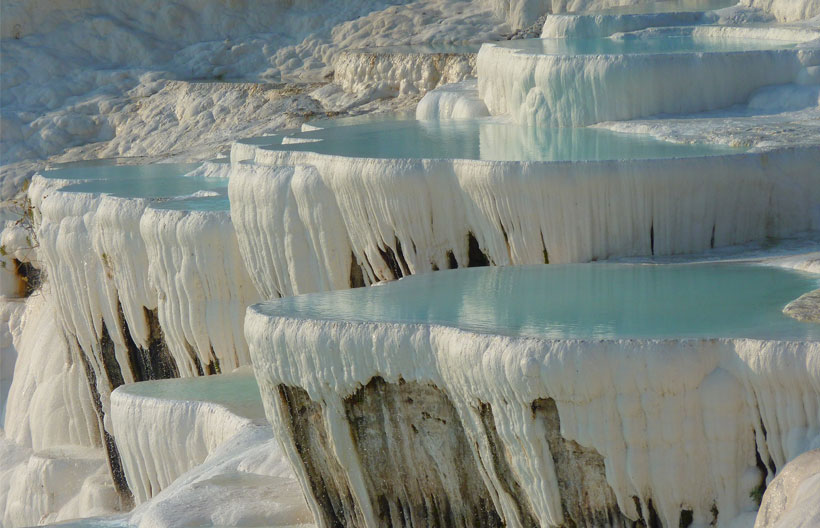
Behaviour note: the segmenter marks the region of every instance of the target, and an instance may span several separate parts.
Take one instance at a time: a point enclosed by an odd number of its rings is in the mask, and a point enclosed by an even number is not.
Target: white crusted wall
[[[685,114],[720,108],[745,102],[754,91],[764,86],[794,82],[803,66],[793,50],[765,50],[728,53],[700,53],[562,56],[515,50],[485,43],[479,52],[477,63],[479,93],[492,115],[509,115],[517,122],[534,126],[584,126],[604,121],[625,120],[659,114]],[[719,38],[741,37],[746,34],[734,29],[697,27],[690,30],[693,34]],[[817,37],[812,32],[801,38]],[[771,32],[769,38],[776,38],[778,34]]]
[[[334,72],[333,82],[349,92],[362,93],[375,88],[385,95],[398,95],[424,93],[444,84],[458,82],[475,75],[475,53],[404,52],[393,52],[376,49],[371,52],[362,51],[342,52],[335,59],[333,64]]]
[[[703,12],[672,12],[670,13],[628,14],[597,14],[593,13],[580,15],[562,14],[550,15],[546,17],[541,33],[541,38],[588,38],[605,37],[621,32],[629,32],[652,27],[663,27],[692,25],[712,21],[712,17],[705,16]]]
[[[9,393],[4,430],[0,437],[0,521],[8,528],[96,515],[110,515],[119,508],[119,499],[112,483],[104,451],[101,447],[99,425],[84,369],[79,357],[71,351],[55,314],[48,291],[41,290],[19,305],[25,309],[14,329],[14,347],[19,352]]]
[[[820,0],[741,0],[739,4],[762,9],[773,14],[778,20],[789,22],[808,19],[820,15]]]
[[[249,274],[262,298],[269,299],[303,293],[349,287],[352,249],[339,209],[331,189],[323,181],[320,175],[312,167],[275,167],[236,163],[232,169],[229,190],[232,216],[242,256]]]
[[[665,526],[676,526],[681,509],[693,509],[695,526],[712,523],[714,505],[722,523],[757,509],[749,494],[763,478],[756,466],[756,450],[779,469],[802,452],[820,446],[820,348],[817,343],[775,342],[744,340],[633,341],[554,341],[481,335],[450,328],[420,325],[331,322],[272,317],[256,306],[247,313],[246,331],[268,416],[277,430],[284,431],[286,419],[275,388],[279,383],[305,389],[313,401],[321,402],[334,454],[349,476],[351,489],[365,516],[374,508],[356,476],[368,470],[359,466],[350,438],[342,400],[377,375],[394,384],[400,379],[432,383],[446,392],[457,408],[468,437],[485,443],[476,401],[490,403],[500,439],[508,449],[510,466],[540,523],[553,526],[562,523],[558,486],[545,438],[534,425],[531,404],[537,398],[554,398],[560,415],[562,436],[595,450],[605,458],[607,481],[615,492],[621,512],[636,520],[639,514],[631,497],[639,497],[645,520],[649,498]],[[284,445],[304,488],[309,490],[307,477],[295,449]],[[478,465],[488,473],[485,483],[501,482],[490,459]],[[502,497],[506,490],[498,488],[494,495]]]
[[[113,434],[119,447],[128,484],[133,493],[137,504],[144,503],[169,485],[179,476],[205,461],[209,454],[245,428],[253,426],[254,420],[218,402],[189,400],[164,394],[161,385],[157,385],[157,396],[131,391],[127,385],[112,393],[111,421]],[[182,379],[179,383],[190,382]]]
[[[235,236],[229,215],[225,212],[183,212],[148,208],[149,201],[53,190],[53,183],[38,176],[32,186],[32,194],[39,220],[38,235],[58,303],[58,317],[68,333],[76,338],[93,361],[105,410],[109,389],[99,350],[103,335],[102,324],[113,342],[117,361],[124,383],[135,381],[128,356],[128,335],[137,347],[147,350],[159,329],[150,329],[146,311],[158,310],[160,330],[182,376],[195,375],[210,364],[224,364],[229,370],[248,363],[248,357],[242,334],[242,315],[246,306],[259,299],[240,260]]]
[[[0,418],[4,421],[8,394],[13,377],[17,354],[14,342],[14,334],[21,331],[22,316],[25,310],[24,300],[16,299],[9,299],[0,297]]]
[[[444,85],[426,94],[417,105],[416,112],[416,120],[433,120],[466,119],[488,116],[489,112],[483,101],[478,97],[477,80],[468,80],[457,83]]]
[[[147,249],[146,259],[149,281],[156,291],[159,321],[166,342],[183,376],[196,376],[197,370],[210,365],[226,373],[250,363],[242,328],[245,307],[260,300],[241,259],[234,230],[228,212],[175,211],[148,208],[142,217],[139,231]]]
[[[14,331],[14,346],[18,353],[13,380],[9,391],[4,429],[6,438],[22,446],[37,450],[66,445],[100,447],[100,438],[98,424],[87,382],[84,367],[70,350],[54,310],[53,301],[46,292],[40,292],[25,302],[25,310]]]
[[[468,265],[468,232],[472,234],[492,265],[544,264],[546,252],[551,263],[583,262],[617,256],[698,252],[716,247],[812,229],[813,210],[820,204],[816,175],[820,151],[808,148],[689,159],[564,163],[365,159],[256,149],[256,163],[234,163],[230,185],[231,207],[241,252],[251,276],[263,298],[342,288],[350,286],[352,252],[367,284],[396,277],[384,255],[388,250],[396,257],[402,275],[449,268],[449,251],[461,267]]]

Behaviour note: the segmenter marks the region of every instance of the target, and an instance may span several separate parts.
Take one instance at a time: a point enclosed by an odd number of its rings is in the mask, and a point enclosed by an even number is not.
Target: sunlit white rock
[[[820,218],[812,212],[820,202],[815,170],[820,152],[813,148],[694,158],[571,163],[347,158],[304,152],[279,151],[274,147],[253,149],[255,162],[234,163],[230,184],[232,215],[244,261],[263,298],[348,287],[360,268],[363,284],[450,267],[451,255],[461,268],[469,263],[471,233],[488,263],[499,265],[580,262],[626,255],[666,255],[687,253],[813,229]]]
[[[544,54],[537,51],[518,50],[493,44],[484,44],[479,52],[477,63],[479,93],[492,115],[508,114],[517,122],[541,126],[583,126],[603,121],[632,119],[657,114],[684,114],[720,108],[743,102],[759,87],[794,82],[803,65],[794,50],[763,49],[729,52],[638,53],[623,55],[576,55]],[[694,40],[716,41],[749,38],[754,32],[736,31],[732,28],[695,27],[690,29],[637,32],[634,37],[640,40],[645,33],[648,42],[659,36],[683,32],[691,34]],[[774,38],[776,34],[763,32],[757,38]],[[812,32],[802,38],[818,38]]]
[[[472,80],[453,84],[448,84],[427,93],[418,104],[416,110],[416,118],[420,120],[432,120],[465,119],[488,116],[489,112],[485,104],[478,95],[477,86],[477,81]]]
[[[805,453],[794,459],[782,469],[766,489],[754,528],[809,528],[820,523],[820,504],[817,500],[820,489],[820,450],[816,449]]]
[[[380,506],[370,499],[357,452],[351,431],[359,426],[350,420],[351,395],[360,393],[376,376],[395,386],[413,382],[433,385],[451,400],[478,461],[486,484],[510,523],[521,522],[521,511],[504,509],[504,497],[510,494],[503,472],[492,461],[492,439],[487,437],[482,404],[490,405],[500,443],[522,492],[517,503],[530,505],[539,523],[557,525],[563,521],[559,488],[545,436],[533,414],[535,400],[552,397],[560,416],[560,435],[604,456],[607,482],[617,498],[618,507],[629,519],[648,518],[649,498],[664,525],[677,526],[682,510],[691,509],[695,525],[709,525],[717,510],[721,525],[738,517],[748,519],[757,506],[750,494],[763,482],[756,458],[767,461],[769,474],[807,450],[820,446],[820,423],[817,411],[818,343],[783,340],[727,339],[553,339],[488,335],[437,324],[379,323],[305,316],[269,305],[249,309],[245,328],[268,414],[277,430],[300,434],[289,427],[300,404],[283,400],[283,387],[296,387],[320,407],[319,420],[329,435],[328,450],[350,480],[346,484],[360,507],[356,514],[375,523]],[[306,490],[316,476],[292,441],[285,450]],[[454,301],[464,313],[482,305],[472,306],[467,298]],[[324,511],[315,498],[308,498],[314,513]],[[429,442],[426,449],[435,451],[436,442]],[[401,444],[395,432],[386,435]]]

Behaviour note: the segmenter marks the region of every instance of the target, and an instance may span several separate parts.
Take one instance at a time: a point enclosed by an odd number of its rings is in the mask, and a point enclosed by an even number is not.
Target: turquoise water
[[[631,5],[627,5],[599,10],[582,12],[577,14],[591,15],[604,14],[643,14],[660,13],[681,12],[704,11],[719,9],[732,6],[737,4],[737,0],[653,0]]]
[[[707,263],[672,265],[596,264],[477,268],[446,271],[413,276],[381,286],[285,298],[260,305],[263,312],[272,315],[309,319],[440,324],[483,333],[554,338],[615,339],[624,338],[742,338],[820,340],[820,325],[799,322],[782,314],[782,308],[793,299],[820,286],[820,277],[790,270],[747,264]]]
[[[107,161],[95,161],[74,163],[64,167],[45,171],[41,174],[46,178],[58,179],[99,180],[115,178],[119,179],[152,178],[170,176],[179,176],[189,172],[199,167],[200,163],[175,163],[140,165],[121,165]]]
[[[328,119],[320,119],[308,122],[306,124],[322,128],[330,128],[344,126],[404,121],[416,121],[415,110],[412,111],[390,112],[373,113],[351,116]]]
[[[657,140],[647,135],[627,134],[592,128],[534,128],[506,122],[493,118],[443,121],[422,121],[386,116],[378,119],[295,134],[292,137],[322,139],[318,142],[261,147],[272,150],[305,151],[339,156],[373,158],[421,158],[430,159],[449,158],[508,161],[569,161],[641,159],[687,157],[732,153],[743,151],[724,146],[701,144],[679,144]]]
[[[201,164],[190,164],[117,165],[84,166],[70,167],[48,171],[43,174],[46,178],[89,180],[65,186],[61,190],[71,192],[103,193],[125,198],[147,198],[151,199],[190,195],[196,192],[205,190],[224,191],[227,187],[227,179],[211,178],[185,175]]]
[[[282,134],[270,134],[272,135],[258,136],[244,138],[237,140],[237,143],[259,146],[262,145],[268,145],[281,143],[282,138]]]
[[[166,400],[214,402],[223,405],[240,415],[255,419],[264,419],[264,413],[261,398],[256,380],[253,374],[249,372],[238,372],[227,374],[217,375],[194,378],[183,378],[142,382],[123,385],[116,390],[123,393]]]
[[[152,204],[152,208],[156,209],[171,210],[196,211],[225,211],[230,209],[229,199],[227,194],[221,194],[217,196],[199,197],[194,197],[182,199],[168,200]]]
[[[605,55],[706,52],[730,52],[792,48],[795,44],[789,42],[759,39],[715,38],[702,36],[694,37],[690,34],[681,33],[650,36],[636,34],[632,35],[627,33],[620,38],[601,37],[597,38],[571,38],[561,39],[557,38],[517,40],[495,43],[502,47],[540,54],[573,56],[586,55]]]

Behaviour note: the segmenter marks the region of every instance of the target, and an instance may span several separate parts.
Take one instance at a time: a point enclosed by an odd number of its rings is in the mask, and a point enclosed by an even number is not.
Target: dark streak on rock
[[[491,405],[481,402],[478,408],[484,430],[492,455],[493,471],[498,477],[507,494],[516,501],[515,505],[519,522],[524,527],[539,527],[538,522],[527,499],[509,466],[505,448],[498,436]]]
[[[446,394],[435,386],[411,381],[390,384],[380,377],[376,377],[344,401],[344,405],[359,460],[363,469],[365,483],[371,503],[376,507],[380,526],[415,526],[434,527],[471,526],[494,527],[503,525],[481,476],[456,409]]]
[[[306,391],[300,388],[278,385],[279,402],[286,411],[288,420],[285,425],[305,468],[312,489],[304,491],[311,493],[319,506],[321,519],[316,519],[318,525],[336,528],[343,528],[347,526],[364,526],[364,521],[351,493],[346,475],[336,459],[326,430],[321,405],[310,399]]]
[[[121,306],[119,306],[119,314],[123,331],[123,336],[129,355],[129,360],[133,375],[137,381],[179,378],[179,370],[165,343],[156,310],[150,310],[143,308],[144,314],[149,330],[148,349],[144,350],[138,347],[131,336],[128,326],[125,322]],[[193,356],[196,361],[200,375],[204,374],[201,364],[199,364],[195,354]]]
[[[355,254],[351,251],[351,261],[350,268],[349,283],[351,288],[363,287],[365,286],[363,270],[358,263]]]
[[[559,489],[561,490],[561,504],[566,527],[598,527],[603,526],[632,527],[637,523],[623,515],[617,503],[616,496],[606,480],[604,458],[596,451],[561,437],[560,422],[557,407],[552,398],[533,400],[532,405],[533,418],[542,422],[547,433],[547,440],[553,460]]]
[[[98,427],[102,434],[102,441],[106,452],[109,469],[115,488],[120,500],[121,511],[128,511],[134,507],[133,495],[126,481],[121,459],[114,438],[104,427],[104,418],[105,414],[102,406],[100,394],[97,387],[96,373],[90,365],[85,353],[75,340],[76,350],[85,372],[91,394],[92,402],[98,421]]]
[[[448,250],[446,253],[448,270],[449,269],[457,269],[459,266],[458,262],[452,250]]]
[[[468,236],[468,267],[475,267],[488,266],[490,265],[490,261],[486,254],[482,251],[478,242],[473,233],[469,231]]]

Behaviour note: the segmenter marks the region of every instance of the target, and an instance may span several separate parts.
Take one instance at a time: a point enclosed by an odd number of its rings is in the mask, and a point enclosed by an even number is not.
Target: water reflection
[[[489,333],[557,338],[619,338],[732,337],[796,339],[820,339],[820,325],[798,322],[782,314],[782,308],[790,301],[820,285],[818,276],[787,270],[755,265],[709,263],[664,266],[616,264],[561,265],[453,270],[415,276],[385,285],[362,289],[294,297],[267,303],[264,309],[267,313],[307,318],[413,323],[433,323]]]

